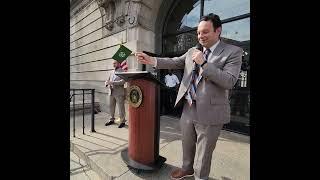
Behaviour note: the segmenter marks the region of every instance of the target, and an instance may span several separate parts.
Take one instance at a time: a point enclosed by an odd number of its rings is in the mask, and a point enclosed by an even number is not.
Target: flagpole
[[[123,45],[123,35],[121,35],[121,45]]]

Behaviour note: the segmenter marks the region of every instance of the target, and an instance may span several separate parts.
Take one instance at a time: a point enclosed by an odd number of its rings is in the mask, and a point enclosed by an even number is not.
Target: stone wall
[[[104,81],[112,69],[112,63],[113,59],[111,58],[118,48],[121,43],[126,46],[134,52],[139,51],[144,51],[155,52],[155,40],[156,22],[157,16],[162,0],[76,0],[71,2],[70,17],[70,88],[92,88],[96,89],[96,101],[100,102],[102,112],[108,112],[108,101],[107,90],[104,86]],[[128,57],[128,62],[129,70],[140,70],[142,66],[137,63],[133,54]],[[152,68],[147,66],[147,70]]]

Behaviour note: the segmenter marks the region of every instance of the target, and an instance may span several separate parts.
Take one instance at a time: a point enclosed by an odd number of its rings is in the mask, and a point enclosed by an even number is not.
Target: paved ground
[[[97,173],[96,173],[88,166],[86,162],[78,157],[75,153],[71,152],[70,153],[70,180],[100,180],[100,179]]]
[[[168,117],[161,117],[160,124],[160,155],[167,159],[161,169],[152,173],[140,173],[127,167],[121,157],[121,151],[128,147],[128,125],[120,129],[115,124],[107,127],[104,124],[110,116],[105,113],[96,114],[95,128],[97,133],[90,133],[90,115],[85,115],[85,135],[82,134],[82,117],[76,116],[76,137],[73,137],[72,131],[73,119],[71,115],[70,122],[70,127],[71,157],[72,167],[70,167],[71,173],[71,179],[88,179],[84,172],[92,172],[92,176],[98,179],[96,175],[103,179],[131,180],[146,179],[169,179],[168,175],[174,168],[181,167],[182,161],[181,132],[180,134],[179,120]],[[220,136],[215,150],[213,154],[210,176],[211,180],[250,180],[250,137],[233,133],[223,130]],[[79,160],[76,158],[81,158],[80,163],[76,164]],[[195,179],[192,177],[189,179]]]

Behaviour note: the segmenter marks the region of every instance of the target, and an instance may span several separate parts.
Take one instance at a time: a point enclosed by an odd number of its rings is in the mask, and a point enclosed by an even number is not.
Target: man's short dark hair
[[[199,22],[204,21],[211,21],[213,25],[214,32],[215,32],[217,28],[221,27],[221,23],[222,24],[219,16],[215,14],[211,13],[210,14],[203,16],[200,18]]]

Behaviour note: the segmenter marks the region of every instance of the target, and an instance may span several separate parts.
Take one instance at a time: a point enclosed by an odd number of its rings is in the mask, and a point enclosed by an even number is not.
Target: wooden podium
[[[136,71],[134,72],[116,72],[116,75],[120,77],[129,83],[127,94],[127,100],[129,103],[129,144],[128,148],[122,151],[121,154],[123,161],[129,166],[137,170],[152,171],[160,168],[167,159],[159,155],[159,144],[160,128],[159,101],[160,85],[164,85],[159,81],[150,73],[146,71]]]

